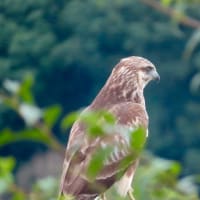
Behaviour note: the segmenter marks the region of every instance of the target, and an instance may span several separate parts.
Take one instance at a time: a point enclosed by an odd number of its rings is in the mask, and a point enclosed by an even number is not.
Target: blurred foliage
[[[184,199],[197,200],[198,198],[198,189],[196,185],[194,180],[189,180],[182,184],[183,178],[177,180],[181,172],[181,167],[179,163],[172,161],[153,157],[151,154],[147,153],[143,157],[141,166],[136,174],[134,185],[134,189],[135,195],[141,200],[146,199],[161,200],[159,199],[166,200],[180,200]],[[143,188],[143,190],[140,189]]]
[[[151,8],[146,5],[144,0],[120,0],[112,1],[98,0],[94,1],[90,0],[83,1],[79,0],[58,1],[48,0],[44,1],[38,0],[0,0],[0,9],[0,121],[0,193],[5,193],[5,199],[11,199],[9,194],[13,194],[13,199],[50,199],[51,194],[56,190],[57,178],[48,177],[44,180],[39,180],[33,187],[33,193],[29,193],[16,186],[13,169],[15,165],[18,169],[23,161],[28,159],[36,151],[49,148],[59,152],[63,152],[63,148],[58,139],[63,139],[67,137],[63,133],[76,118],[79,112],[66,117],[62,115],[88,104],[101,87],[112,68],[123,56],[138,55],[146,57],[155,63],[161,76],[161,81],[159,85],[150,86],[145,90],[147,108],[150,118],[150,136],[148,140],[148,148],[155,153],[170,159],[175,159],[181,162],[182,168],[181,176],[200,173],[200,149],[199,145],[200,139],[200,39],[199,28],[182,23],[186,18],[200,20],[199,0],[188,1],[184,0],[148,0],[175,11],[175,15]],[[135,189],[135,196],[139,199],[166,199],[182,199],[196,199],[196,189],[186,194],[187,188],[194,188],[193,181],[197,179],[190,176],[179,180],[180,171],[168,172],[178,164],[151,157],[151,160],[146,160],[138,171],[138,177],[145,175],[145,183],[136,176],[136,182],[139,187]],[[94,124],[96,115],[92,118],[88,116],[87,120],[95,134],[97,130],[103,129],[102,124]],[[163,163],[168,167],[157,169]],[[27,144],[27,140],[33,142]]]
[[[51,149],[60,153],[64,153],[63,147],[54,136],[53,129],[61,112],[60,106],[56,105],[43,109],[39,108],[32,100],[31,103],[27,104],[28,99],[22,97],[26,96],[26,91],[31,97],[32,95],[30,92],[31,84],[27,90],[21,90],[27,84],[27,80],[17,84],[17,91],[24,91],[22,92],[16,92],[15,90],[11,90],[7,87],[9,94],[5,93],[1,93],[1,100],[2,105],[14,110],[23,120],[26,125],[23,130],[17,132],[10,129],[6,129],[1,131],[0,143],[2,147],[17,140],[21,141],[26,140],[34,141],[42,143]],[[155,157],[149,153],[144,153],[141,159],[141,164],[136,175],[133,187],[134,187],[134,195],[136,198],[141,200],[152,199],[174,200],[183,199],[198,200],[198,191],[194,176],[193,178],[187,178],[187,177],[179,179],[181,168],[177,162],[170,161]],[[0,195],[3,199],[22,200],[28,199],[33,200],[53,200],[57,199],[59,182],[59,178],[57,177],[48,176],[44,178],[39,178],[36,182],[30,183],[32,189],[28,191],[18,185],[15,179],[14,171],[15,163],[15,159],[12,157],[0,157]],[[77,118],[87,125],[88,136],[92,138],[97,136],[104,137],[109,136],[111,132],[116,132],[115,129],[120,130],[120,127],[115,127],[115,118],[110,114],[104,111],[97,112],[84,112],[79,116],[78,112],[74,112],[69,115],[63,117],[60,123],[63,130],[71,125]],[[134,131],[129,131],[131,148],[133,153],[128,157],[122,161],[121,165],[127,166],[127,164],[138,158],[144,148],[146,137],[145,130],[141,128]],[[104,162],[113,151],[113,144],[104,149],[96,149],[98,150],[93,156],[88,165],[87,176],[92,180],[95,178],[102,168]],[[112,187],[106,194],[109,199],[122,199]],[[22,112],[21,111],[21,105],[25,105],[29,107]],[[127,134],[127,129],[122,129],[122,134]],[[9,80],[9,84],[16,84],[16,83]],[[63,199],[72,199],[70,196]],[[38,115],[38,110],[40,114]]]
[[[159,199],[166,200],[183,200],[181,199],[189,200],[187,199],[194,200],[198,200],[198,190],[194,180],[185,178],[178,179],[181,171],[181,167],[179,163],[173,161],[167,160],[162,159],[154,156],[148,152],[144,152],[141,161],[140,166],[137,170],[136,176],[135,176],[133,185],[134,191],[134,195],[136,200],[161,200]],[[108,199],[115,199],[120,200],[123,198],[116,196],[116,192],[112,188],[108,193]],[[129,200],[128,196],[126,199]]]
[[[147,97],[146,102],[150,117],[150,130],[151,136],[148,144],[148,148],[160,155],[181,161],[188,168],[183,173],[191,173],[192,169],[187,160],[187,149],[192,148],[199,152],[200,108],[199,104],[200,96],[200,84],[199,71],[200,67],[199,30],[179,24],[179,20],[176,20],[150,8],[140,0],[126,0],[108,1],[102,0],[94,1],[90,0],[82,1],[78,0],[70,1],[60,0],[56,2],[51,0],[39,1],[27,0],[24,4],[23,0],[1,0],[0,5],[0,24],[1,28],[0,39],[0,84],[10,85],[5,83],[5,79],[12,80],[25,81],[24,88],[20,88],[21,98],[30,104],[36,101],[40,107],[46,107],[57,104],[63,108],[65,113],[89,104],[101,87],[112,68],[122,57],[133,55],[141,55],[150,59],[156,65],[161,76],[161,81],[159,85],[149,86],[145,92]],[[181,12],[183,16],[189,16],[200,19],[197,1],[162,0],[157,2],[165,6]],[[4,107],[0,106],[1,117],[0,128],[11,127],[18,130],[24,123]],[[21,160],[31,156],[39,147],[33,144],[29,154],[25,158],[19,147],[17,156]],[[22,92],[29,87],[35,76],[35,83],[32,90],[35,95],[34,100],[29,93]],[[64,137],[56,127],[55,134],[65,142]],[[32,108],[22,105],[21,111]],[[6,146],[6,152],[12,151],[12,147]],[[23,78],[27,76],[32,77],[28,81]],[[60,108],[55,108],[58,116]],[[40,114],[37,109],[33,109],[35,113]],[[17,83],[12,90],[17,90]],[[194,172],[200,173],[200,169]],[[45,119],[50,121],[55,119]],[[198,158],[198,166],[200,161]]]
[[[165,157],[181,161],[188,169],[183,173],[189,173],[193,170],[187,159],[187,150],[191,148],[199,152],[200,131],[200,108],[199,104],[200,96],[200,81],[199,73],[200,65],[199,30],[185,26],[173,18],[163,15],[162,11],[152,9],[139,0],[126,0],[108,1],[102,0],[94,1],[90,0],[82,1],[78,0],[68,1],[61,0],[57,1],[48,0],[42,1],[29,0],[25,2],[21,0],[2,0],[0,4],[0,24],[1,28],[0,39],[0,84],[8,86],[12,90],[18,90],[17,84],[11,85],[5,79],[18,82],[24,80],[26,84],[17,92],[23,94],[19,97],[26,101],[26,105],[21,105],[22,115],[24,110],[33,109],[36,117],[42,113],[28,105],[37,100],[39,107],[46,107],[57,104],[63,108],[65,113],[89,104],[101,87],[112,68],[120,58],[132,55],[139,55],[149,58],[156,65],[161,76],[161,81],[159,85],[149,86],[145,92],[147,97],[146,102],[150,117],[150,131],[151,135],[148,146],[152,151]],[[167,7],[181,12],[183,16],[190,16],[200,20],[198,1],[163,0],[158,2]],[[23,122],[16,117],[14,113],[4,107],[0,106],[0,128],[11,127],[18,130],[23,126]],[[33,145],[30,154],[25,157],[19,147],[18,152],[19,159],[26,159],[31,156],[38,147]],[[30,86],[35,76],[35,83],[32,89],[35,99],[28,93],[24,93]],[[65,141],[63,136],[56,127],[55,134]],[[196,159],[196,165],[200,166],[200,160]],[[53,116],[46,120],[51,123]],[[60,108],[55,108],[58,116]],[[26,76],[31,77],[27,83]],[[200,168],[194,172],[200,173]],[[9,145],[6,149],[13,149]],[[7,102],[13,104],[15,102]]]

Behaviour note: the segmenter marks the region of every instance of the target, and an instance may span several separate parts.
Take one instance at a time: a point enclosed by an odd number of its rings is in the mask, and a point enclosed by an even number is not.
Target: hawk
[[[92,140],[88,139],[84,125],[78,119],[72,127],[66,151],[61,179],[60,192],[60,196],[71,195],[78,200],[92,200],[104,193],[109,188],[114,185],[118,193],[123,197],[130,193],[132,180],[139,160],[139,158],[128,165],[125,169],[121,169],[119,164],[125,157],[129,155],[128,148],[130,144],[126,135],[121,134],[115,130],[113,134],[109,134],[109,139],[98,136]],[[115,126],[127,127],[131,129],[135,129],[141,126],[145,128],[146,136],[148,136],[148,115],[146,111],[145,102],[143,91],[146,85],[152,80],[159,80],[160,78],[154,65],[148,60],[142,57],[132,56],[130,57],[121,59],[119,63],[114,67],[111,74],[105,84],[91,104],[82,112],[92,111],[105,110],[115,116],[116,120]],[[86,167],[97,149],[96,146],[103,148],[110,144],[114,146],[114,152],[110,154],[105,163],[103,163],[103,168],[92,182],[85,173]],[[95,184],[103,186],[104,187],[94,187]],[[122,174],[122,175],[118,176],[120,169]]]

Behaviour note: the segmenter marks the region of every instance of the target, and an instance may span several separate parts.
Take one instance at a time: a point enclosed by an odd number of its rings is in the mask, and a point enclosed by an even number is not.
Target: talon
[[[133,188],[132,188],[128,191],[128,195],[130,199],[131,200],[135,200],[134,196],[133,195]]]

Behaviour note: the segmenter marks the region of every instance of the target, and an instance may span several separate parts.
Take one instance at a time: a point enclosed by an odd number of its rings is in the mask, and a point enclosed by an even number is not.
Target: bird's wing
[[[83,124],[79,121],[81,120],[77,120],[73,125],[70,132],[67,147],[65,153],[65,158],[63,164],[63,169],[61,177],[60,185],[59,196],[61,195],[64,185],[67,181],[68,183],[69,181],[67,178],[66,180],[67,174],[69,174],[68,170],[71,159],[73,158],[76,153],[77,152],[79,151],[83,143],[83,141],[85,136],[85,132]],[[82,113],[87,112],[89,109],[89,107],[85,108]]]
[[[76,196],[84,194],[90,194],[92,195],[98,192],[95,184],[103,186],[101,190],[104,190],[112,185],[116,181],[116,177],[123,169],[120,168],[120,165],[123,159],[130,155],[129,148],[129,143],[126,135],[120,134],[120,130],[116,130],[111,134],[106,137],[97,137],[93,140],[89,140],[80,122],[76,122],[74,126],[71,131],[71,135],[67,149],[66,153],[65,164],[63,170],[61,185],[61,192],[64,194],[71,194]],[[147,128],[148,124],[148,117],[144,108],[139,104],[132,103],[127,102],[112,106],[107,110],[116,117],[116,127],[123,127],[133,129],[140,126]],[[88,164],[91,160],[96,151],[100,148],[104,148],[111,145],[114,147],[113,150],[106,160],[105,160],[103,168],[96,177],[94,182],[92,184],[85,174]]]
[[[146,130],[146,135],[148,135],[148,116],[144,107],[140,104],[126,102],[126,103],[117,104],[109,109],[109,112],[113,114],[116,118],[117,123],[117,127],[119,126],[118,131],[112,135],[111,140],[111,141],[107,142],[107,145],[112,145],[112,142],[114,147],[112,152],[106,161],[105,165],[102,171],[97,177],[98,180],[102,180],[100,181],[102,182],[109,180],[110,178],[112,182],[113,178],[116,178],[117,172],[121,172],[125,169],[121,168],[122,167],[121,162],[126,158],[131,155],[132,157],[132,152],[130,152],[130,136],[128,133],[135,130],[139,127],[144,127]],[[105,146],[106,141],[102,140],[100,144],[101,146]],[[103,143],[104,145],[101,144]]]

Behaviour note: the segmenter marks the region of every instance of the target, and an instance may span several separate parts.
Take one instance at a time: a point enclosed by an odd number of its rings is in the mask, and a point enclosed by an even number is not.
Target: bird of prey
[[[61,196],[71,195],[78,200],[92,200],[101,195],[113,185],[120,196],[125,197],[129,194],[131,199],[132,180],[138,164],[139,158],[135,160],[123,169],[119,168],[121,167],[120,162],[129,155],[129,150],[130,142],[127,138],[127,135],[120,134],[117,127],[108,137],[102,137],[98,136],[92,139],[87,136],[85,127],[78,119],[73,125],[70,134],[66,151],[62,174],[61,178],[60,193]],[[115,116],[116,120],[115,126],[127,127],[131,129],[135,129],[140,126],[144,127],[146,132],[146,136],[148,136],[148,115],[146,111],[145,102],[143,91],[146,85],[152,80],[159,80],[160,78],[155,66],[148,60],[142,57],[133,56],[121,59],[119,63],[114,67],[111,74],[105,84],[91,104],[82,112],[92,111],[105,110]],[[87,177],[86,168],[89,162],[97,149],[96,147],[103,148],[108,145],[112,145],[114,150],[103,164],[103,167],[96,177],[92,181]],[[121,172],[122,176],[119,176],[119,172]],[[102,187],[94,187],[98,185]]]

